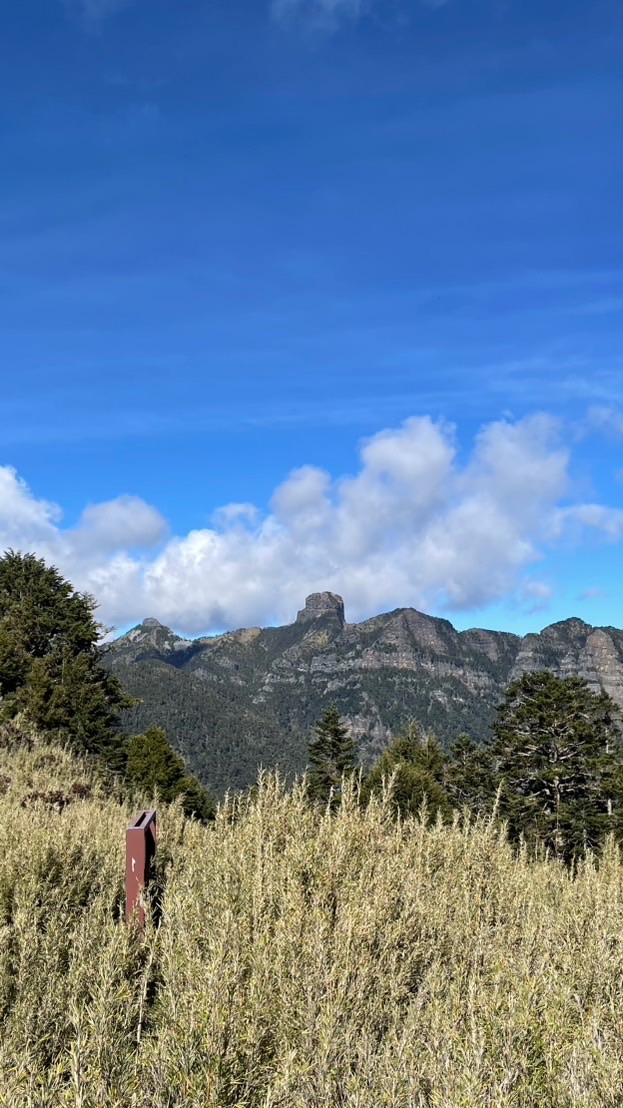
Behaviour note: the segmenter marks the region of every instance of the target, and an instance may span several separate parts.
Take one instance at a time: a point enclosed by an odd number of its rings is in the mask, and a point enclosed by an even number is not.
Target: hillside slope
[[[299,792],[289,796],[270,778],[251,800],[221,811],[211,828],[186,821],[178,808],[159,807],[158,872],[163,894],[159,927],[149,924],[143,943],[124,925],[124,838],[133,810],[100,792],[88,766],[45,742],[27,743],[2,729],[0,752],[0,1104],[33,1108],[265,1108],[453,1106],[457,1104],[562,1108],[617,1105],[623,1101],[623,871],[617,849],[609,845],[599,866],[584,863],[573,877],[554,862],[531,862],[513,852],[492,827],[426,827],[413,820],[398,827],[378,803],[364,811],[348,796],[335,817],[312,810]],[[60,792],[75,798],[64,806],[53,798]]]
[[[580,674],[596,689],[602,687],[623,705],[623,632],[613,628],[594,628],[578,619],[570,619],[523,638],[510,634],[479,629],[457,632],[450,622],[407,608],[385,613],[358,624],[346,623],[342,598],[328,592],[310,595],[294,623],[283,627],[253,628],[191,641],[182,639],[152,618],[112,643],[104,661],[143,704],[125,717],[125,726],[137,733],[153,723],[163,726],[189,766],[218,795],[228,787],[244,787],[255,782],[258,767],[280,766],[287,774],[304,769],[309,731],[328,703],[335,700],[359,741],[362,761],[370,763],[411,716],[433,729],[446,744],[463,731],[482,739],[509,682],[526,670],[548,668],[558,675]]]

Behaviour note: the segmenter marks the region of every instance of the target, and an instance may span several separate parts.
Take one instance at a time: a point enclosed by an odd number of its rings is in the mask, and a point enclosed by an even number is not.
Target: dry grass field
[[[136,810],[106,796],[85,766],[65,752],[37,742],[30,750],[5,742],[0,767],[0,1105],[126,1108],[421,1108],[570,1108],[623,1106],[623,869],[616,847],[608,846],[598,864],[590,859],[571,877],[557,863],[514,856],[498,830],[488,825],[425,828],[418,820],[397,826],[379,802],[363,812],[350,795],[334,817],[311,812],[300,792],[288,794],[274,778],[266,777],[253,799],[223,808],[209,829],[185,820],[178,807],[159,808],[159,878],[164,890],[160,919],[149,924],[144,942],[124,925],[124,833]],[[72,800],[53,807],[55,792]]]

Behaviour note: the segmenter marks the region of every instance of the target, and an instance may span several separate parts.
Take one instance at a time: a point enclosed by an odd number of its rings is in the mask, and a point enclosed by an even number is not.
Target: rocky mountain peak
[[[187,641],[179,638],[172,630],[155,618],[151,617],[145,619],[113,643],[113,649],[125,649],[130,648],[142,651],[146,649],[165,653],[185,649],[188,645]]]
[[[345,621],[344,602],[342,596],[326,591],[310,594],[306,599],[304,608],[298,612],[296,623],[306,623],[316,619],[329,616],[337,620],[341,628]]]
[[[154,724],[165,728],[176,748],[190,754],[189,768],[221,795],[229,788],[246,788],[256,781],[258,766],[278,767],[288,773],[301,773],[306,765],[310,729],[332,699],[351,727],[363,764],[370,764],[412,717],[448,744],[463,732],[484,740],[508,685],[526,671],[547,669],[560,677],[582,676],[596,692],[603,688],[623,709],[623,631],[612,627],[595,628],[578,619],[565,620],[526,636],[475,628],[458,633],[449,621],[401,607],[359,623],[346,624],[342,597],[326,591],[309,594],[296,622],[284,627],[246,629],[191,641],[179,637],[155,619],[147,619],[114,642],[104,653],[101,661],[120,676],[128,692],[140,703],[124,717],[124,728],[134,735]]]

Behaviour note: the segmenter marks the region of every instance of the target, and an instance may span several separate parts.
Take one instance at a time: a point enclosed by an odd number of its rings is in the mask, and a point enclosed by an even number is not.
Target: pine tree
[[[119,730],[119,714],[134,702],[124,693],[117,678],[102,668],[98,642],[105,629],[95,621],[96,602],[89,595],[76,592],[57,570],[31,554],[25,555],[9,550],[0,560],[0,715],[7,720],[22,711],[34,727],[68,742],[77,751],[102,756],[111,768],[122,771],[125,763],[125,741]]]
[[[348,728],[342,723],[339,711],[335,705],[330,705],[315,726],[315,737],[309,741],[309,757],[308,792],[311,798],[326,804],[331,797],[334,806],[340,799],[343,776],[354,770],[356,748]]]
[[[182,804],[185,814],[189,817],[193,817],[201,822],[206,823],[214,819],[216,812],[216,806],[213,798],[209,791],[202,786],[195,776],[186,776],[179,782],[178,795],[182,795]]]
[[[127,761],[127,774],[129,781],[150,795],[156,790],[164,803],[169,803],[181,795],[184,812],[189,816],[193,815],[204,822],[214,817],[215,806],[212,797],[195,778],[188,775],[183,758],[171,747],[163,728],[153,727],[141,735],[134,736],[130,739]]]
[[[92,596],[74,591],[72,586],[57,570],[32,554],[23,554],[8,550],[0,560],[0,627],[3,637],[8,635],[13,649],[17,648],[24,668],[13,676],[13,683],[16,688],[24,684],[31,659],[47,657],[61,646],[66,646],[74,654],[91,651],[103,630],[93,617],[97,606]],[[3,696],[12,691],[6,674],[0,674]]]
[[[618,785],[623,757],[618,707],[605,692],[593,693],[585,680],[575,677],[559,679],[548,671],[525,674],[510,686],[503,703],[499,706],[488,748],[496,781],[502,784],[500,814],[508,819],[510,834],[515,839],[522,833],[529,841],[542,843],[557,856],[568,861],[599,845],[608,831],[617,829]]]
[[[461,810],[467,808],[475,815],[488,813],[492,811],[496,793],[496,788],[490,751],[482,744],[477,744],[468,734],[461,734],[449,747],[449,756],[444,779],[449,798],[454,808]]]
[[[66,652],[59,658],[34,659],[27,682],[15,696],[13,705],[23,711],[35,728],[63,741],[67,740],[73,749],[102,758],[111,769],[120,772],[124,771],[127,754],[127,740],[119,729],[118,713],[122,708],[131,706],[132,700],[123,693],[116,679],[102,669],[97,660],[86,654],[74,656]]]
[[[380,793],[385,783],[393,778],[391,800],[394,810],[402,816],[421,814],[424,805],[428,821],[434,821],[439,813],[445,818],[451,815],[451,807],[444,784],[444,778],[447,760],[439,742],[433,734],[425,733],[418,721],[412,720],[376,762],[366,779],[363,792],[364,800],[375,792]]]
[[[165,803],[182,794],[184,811],[206,821],[214,814],[214,801],[200,783],[186,772],[184,761],[171,747],[163,730],[155,728],[130,740],[120,731],[119,714],[136,703],[124,692],[117,678],[102,667],[99,641],[105,629],[95,619],[96,601],[88,595],[76,592],[55,568],[32,555],[8,551],[0,560],[0,717],[10,719],[22,711],[34,728],[65,742],[78,752],[93,755],[107,769],[148,792],[157,788]]]

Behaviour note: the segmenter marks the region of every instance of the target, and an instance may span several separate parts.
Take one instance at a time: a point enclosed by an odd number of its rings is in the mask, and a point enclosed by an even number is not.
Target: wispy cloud
[[[292,620],[307,593],[328,588],[344,595],[351,621],[408,604],[426,610],[471,611],[503,599],[539,610],[548,604],[550,586],[534,578],[533,567],[571,531],[581,541],[591,535],[612,541],[623,536],[623,511],[600,504],[570,503],[570,450],[561,439],[561,425],[544,414],[513,422],[499,420],[481,427],[466,458],[458,455],[454,427],[426,416],[410,418],[397,427],[380,431],[362,444],[358,471],[353,476],[335,477],[315,466],[304,466],[290,473],[274,491],[268,512],[248,504],[228,504],[213,514],[211,526],[169,537],[166,522],[154,507],[130,495],[87,507],[75,528],[63,528],[61,508],[37,497],[11,467],[0,467],[0,549],[32,550],[54,563],[80,588],[93,592],[100,602],[103,621],[123,627],[150,614],[187,633]]]
[[[529,614],[533,614],[547,609],[554,593],[552,586],[545,582],[538,580],[528,580],[522,586],[520,590],[520,598],[522,602],[523,609]]]
[[[271,13],[276,20],[286,22],[301,21],[310,27],[322,30],[333,30],[342,23],[354,21],[377,8],[388,5],[386,0],[272,0]],[[443,6],[448,0],[419,0],[425,6],[435,8]]]
[[[586,601],[593,601],[607,598],[607,594],[605,590],[599,586],[593,586],[582,591],[576,598],[576,600],[581,602]]]
[[[134,0],[62,0],[68,11],[89,25],[96,25],[131,4]]]
[[[333,29],[342,22],[350,20],[356,20],[370,4],[371,0],[272,0],[271,13],[275,20],[286,23],[299,20],[314,28],[323,29]]]
[[[620,408],[604,405],[592,406],[589,410],[585,422],[586,429],[590,431],[596,431],[618,437],[623,435],[623,412]]]

